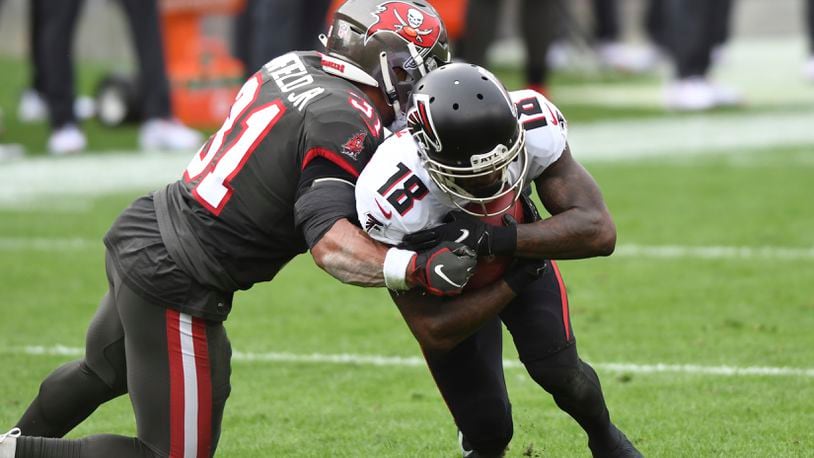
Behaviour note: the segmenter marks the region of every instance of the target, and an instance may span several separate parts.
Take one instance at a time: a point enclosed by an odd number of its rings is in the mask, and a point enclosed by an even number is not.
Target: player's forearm
[[[338,221],[334,225],[310,251],[315,261],[320,267],[331,275],[344,283],[368,287],[381,287],[385,286],[383,271],[383,266],[388,247],[371,239],[358,227],[343,219]]]
[[[616,240],[616,228],[609,214],[602,209],[594,209],[572,208],[549,218],[531,224],[519,225],[517,229],[517,244],[516,257],[532,257],[554,259],[575,259],[609,255],[614,251]]]
[[[393,296],[405,320],[424,351],[429,353],[448,352],[475,332],[487,321],[498,315],[515,296],[514,292],[501,280],[484,288],[450,299],[442,299],[413,290],[405,294]]]

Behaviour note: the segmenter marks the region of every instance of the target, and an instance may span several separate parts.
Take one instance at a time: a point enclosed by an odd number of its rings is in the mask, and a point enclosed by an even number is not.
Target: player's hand
[[[509,268],[504,275],[503,280],[513,291],[515,295],[519,295],[523,289],[543,275],[548,267],[548,261],[544,259],[524,258],[517,258]]]
[[[459,295],[469,279],[474,273],[477,260],[475,252],[465,245],[449,242],[443,242],[428,250],[419,251],[413,260],[410,270],[413,283],[422,287],[431,294],[441,296]]]
[[[515,226],[502,227],[488,224],[474,216],[461,211],[452,211],[445,216],[441,225],[407,235],[403,239],[402,246],[407,249],[416,250],[427,249],[444,241],[455,242],[463,244],[475,251],[478,256],[501,255],[512,255],[516,248],[517,231]]]

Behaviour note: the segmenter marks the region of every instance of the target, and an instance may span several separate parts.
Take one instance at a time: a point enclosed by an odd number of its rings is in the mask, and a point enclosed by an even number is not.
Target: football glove
[[[508,226],[495,226],[482,221],[476,217],[461,211],[452,211],[445,216],[441,225],[406,235],[403,240],[401,247],[412,250],[423,250],[445,241],[455,242],[463,244],[475,251],[478,256],[503,255],[511,255],[516,251],[517,233],[516,225]]]
[[[414,273],[413,277],[415,281],[429,293],[440,296],[448,296],[460,294],[469,279],[474,273],[477,260],[475,252],[464,244],[449,242],[443,242],[430,249],[418,252],[412,262],[409,271]]]

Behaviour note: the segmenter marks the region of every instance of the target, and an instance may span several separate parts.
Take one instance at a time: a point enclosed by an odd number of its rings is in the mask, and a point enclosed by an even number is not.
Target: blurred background
[[[244,77],[268,59],[290,49],[319,48],[314,37],[323,29],[335,1],[294,2],[287,0],[176,0],[138,2],[133,0],[0,0],[0,84],[0,142],[6,145],[0,158],[12,158],[24,154],[94,152],[109,150],[191,150],[204,138],[184,126],[194,127],[207,136],[219,125]],[[545,91],[574,120],[590,119],[621,110],[623,115],[731,108],[739,109],[811,107],[814,100],[814,65],[808,0],[716,0],[708,3],[695,0],[504,0],[436,0],[455,41],[455,56],[493,68],[510,88],[531,87]],[[60,144],[55,134],[68,131]],[[73,116],[67,107],[74,95]],[[574,141],[581,142],[578,129]]]
[[[611,257],[559,263],[568,288],[571,318],[582,356],[598,370],[614,420],[647,456],[810,456],[814,446],[814,181],[814,72],[811,0],[429,0],[439,8],[456,40],[456,55],[491,67],[510,89],[532,87],[545,92],[569,120],[569,139],[574,155],[598,181],[619,230],[616,251]],[[43,378],[55,365],[81,355],[84,331],[105,289],[103,235],[115,217],[135,198],[179,177],[202,139],[217,129],[246,73],[284,50],[311,46],[333,3],[328,0],[149,0],[86,0],[76,19],[75,43],[65,38],[75,0],[0,0],[0,372],[0,426],[13,424]],[[227,325],[235,351],[233,382],[219,450],[223,456],[356,456],[457,456],[455,429],[422,360],[417,345],[384,291],[340,285],[303,256],[292,261],[274,281],[241,293]],[[513,404],[516,431],[508,457],[587,456],[584,435],[524,373],[508,335],[504,338],[506,377]],[[134,434],[129,400],[121,398],[104,406],[70,436],[104,432]],[[50,32],[33,39],[31,9],[44,8],[39,25]]]

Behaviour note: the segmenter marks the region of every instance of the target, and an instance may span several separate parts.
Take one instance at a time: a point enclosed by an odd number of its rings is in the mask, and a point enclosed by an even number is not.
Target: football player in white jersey
[[[615,245],[616,230],[596,182],[572,157],[567,142],[566,121],[555,106],[539,93],[525,89],[509,93],[491,73],[475,65],[456,63],[434,70],[417,83],[408,114],[408,128],[391,136],[381,145],[359,178],[356,190],[358,218],[372,238],[395,246],[422,246],[445,241],[463,242],[484,258],[514,257],[514,265],[498,276],[456,298],[435,297],[416,290],[392,296],[408,325],[419,342],[437,384],[455,420],[464,456],[503,456],[513,432],[511,411],[502,368],[502,323],[509,329],[521,360],[532,378],[586,431],[593,456],[612,457],[642,456],[611,421],[596,372],[579,358],[569,316],[565,285],[554,260],[611,255]],[[550,217],[540,218],[527,196],[533,183]]]

